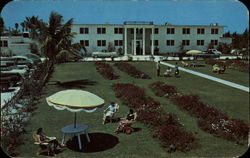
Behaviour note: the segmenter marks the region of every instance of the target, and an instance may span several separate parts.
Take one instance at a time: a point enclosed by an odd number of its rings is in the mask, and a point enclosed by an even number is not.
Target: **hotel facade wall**
[[[216,48],[220,42],[225,42],[222,38],[224,31],[224,26],[212,25],[169,25],[124,25],[102,24],[76,24],[72,26],[72,32],[76,32],[76,36],[74,37],[73,42],[80,42],[80,40],[88,40],[90,45],[86,46],[88,53],[91,53],[97,51],[102,51],[107,49],[109,41],[114,45],[114,40],[123,40],[123,46],[115,46],[116,50],[121,47],[124,52],[124,38],[125,40],[124,33],[124,28],[127,28],[127,54],[133,54],[133,50],[132,48],[134,35],[129,31],[134,28],[140,29],[145,28],[145,49],[146,55],[150,54],[151,48],[151,28],[158,29],[158,33],[156,35],[154,32],[154,40],[158,40],[158,46],[154,46],[159,48],[159,52],[162,53],[180,52],[180,45],[183,40],[189,40],[189,46],[184,46],[184,50],[196,49],[199,50],[206,51],[209,44],[212,40],[216,40],[217,42]],[[97,46],[97,40],[106,40],[106,46]],[[97,28],[105,28],[106,30],[105,34],[97,34]],[[123,28],[123,34],[115,34],[114,31],[115,28]],[[80,28],[88,28],[88,34],[80,34]],[[174,34],[167,34],[167,28],[174,28]],[[183,34],[183,28],[190,28],[190,34]],[[198,34],[196,29],[200,29],[204,29],[204,34]],[[175,45],[167,45],[167,40],[173,40]],[[201,45],[197,45],[197,40],[203,40],[205,44]],[[218,29],[218,32],[216,34],[212,34],[211,31],[213,29]],[[142,39],[142,34],[137,34],[136,37]],[[229,44],[229,42],[226,43]]]

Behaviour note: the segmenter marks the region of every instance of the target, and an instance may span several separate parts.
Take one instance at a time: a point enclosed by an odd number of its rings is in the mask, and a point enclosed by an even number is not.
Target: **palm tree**
[[[2,17],[0,17],[0,34],[1,36],[4,32],[4,21]]]
[[[56,59],[56,57],[61,51],[65,50],[69,50],[67,51],[71,52],[74,46],[71,42],[73,37],[74,37],[75,33],[71,32],[71,28],[73,21],[72,17],[70,20],[69,20],[64,24],[62,24],[63,20],[63,16],[55,12],[51,12],[48,23],[43,22],[43,21],[36,16],[28,17],[27,16],[24,22],[26,26],[30,29],[30,34],[31,38],[38,41],[41,45],[41,51],[48,59],[53,61],[53,63]],[[76,49],[79,50],[79,48]]]

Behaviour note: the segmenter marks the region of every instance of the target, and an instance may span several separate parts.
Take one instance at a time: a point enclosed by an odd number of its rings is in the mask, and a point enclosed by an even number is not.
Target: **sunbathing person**
[[[56,137],[51,137],[47,136],[43,133],[43,129],[42,128],[38,128],[37,131],[36,131],[34,136],[37,142],[39,142],[39,143],[44,145],[44,144],[48,143],[49,147],[50,153],[54,154],[54,153],[57,149],[58,145],[61,149],[62,148],[66,146],[64,144],[60,144],[56,139]]]
[[[119,108],[119,105],[113,102],[111,102],[111,103],[108,107],[108,108],[104,110],[103,123],[104,125],[106,122],[108,116],[111,122],[113,118],[115,113],[118,112]]]
[[[119,133],[120,130],[124,129],[124,127],[129,126],[131,126],[134,121],[135,121],[137,116],[136,112],[135,112],[131,109],[130,109],[128,114],[127,114],[126,118],[121,118],[121,121],[120,121],[118,126],[116,130],[113,132],[118,133]]]
[[[170,77],[171,75],[172,70],[169,66],[164,73],[164,77]]]

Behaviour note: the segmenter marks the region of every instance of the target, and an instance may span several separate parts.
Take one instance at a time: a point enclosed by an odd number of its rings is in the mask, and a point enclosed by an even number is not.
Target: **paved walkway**
[[[198,72],[183,68],[184,67],[179,67],[179,70],[189,73],[193,74],[194,75],[202,77],[210,80],[224,84],[228,86],[236,88],[244,91],[249,92],[249,87],[248,87],[238,84],[228,81],[221,79],[208,75]],[[175,65],[164,62],[161,62],[161,64],[174,68],[175,66]]]

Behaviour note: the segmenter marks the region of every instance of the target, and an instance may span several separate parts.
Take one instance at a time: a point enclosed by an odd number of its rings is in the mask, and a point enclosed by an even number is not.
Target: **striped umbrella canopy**
[[[193,54],[195,54],[204,53],[202,51],[196,50],[190,50],[185,53],[191,55]]]
[[[104,103],[104,100],[98,96],[94,94],[87,91],[79,90],[74,90],[70,89],[72,90],[66,90],[60,91],[46,98],[46,100],[49,106],[53,106],[55,109],[60,110],[65,110],[65,109],[71,112],[75,112],[74,126],[75,128],[76,122],[76,112],[84,111],[87,112],[93,112],[103,107]]]

